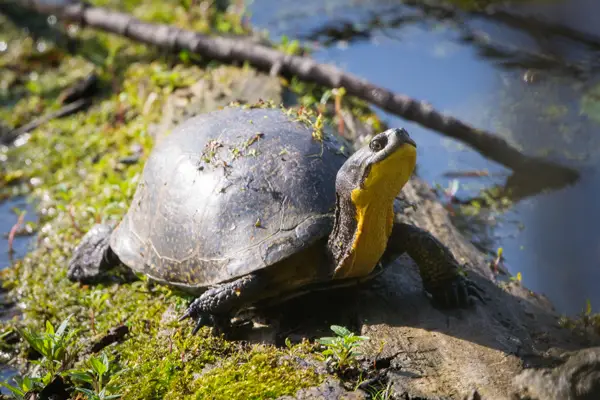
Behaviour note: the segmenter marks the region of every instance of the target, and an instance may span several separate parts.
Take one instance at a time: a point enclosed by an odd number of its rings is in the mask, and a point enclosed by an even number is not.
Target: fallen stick
[[[486,157],[515,171],[541,171],[556,184],[560,182],[564,184],[571,183],[578,179],[579,173],[572,169],[540,158],[524,155],[501,138],[491,133],[472,127],[453,117],[444,115],[425,102],[415,100],[405,95],[397,94],[344,71],[332,65],[318,63],[307,57],[286,54],[275,49],[238,38],[211,36],[167,25],[143,22],[127,14],[89,5],[79,2],[61,2],[38,0],[17,0],[18,4],[41,13],[54,14],[61,18],[126,37],[175,52],[186,50],[210,59],[228,63],[235,62],[247,62],[258,69],[287,76],[294,75],[305,81],[312,82],[331,88],[345,88],[347,94],[360,98],[390,112],[456,139],[468,145]]]
[[[19,216],[17,221],[13,226],[10,231],[8,237],[8,253],[12,255],[14,252],[13,243],[17,232],[21,226],[24,220],[25,214],[27,213],[23,212]]]
[[[55,111],[42,116],[18,128],[12,130],[1,136],[0,137],[0,144],[5,145],[11,144],[20,136],[37,128],[53,119],[60,118],[70,115],[87,107],[91,104],[91,99],[83,98],[66,105]]]

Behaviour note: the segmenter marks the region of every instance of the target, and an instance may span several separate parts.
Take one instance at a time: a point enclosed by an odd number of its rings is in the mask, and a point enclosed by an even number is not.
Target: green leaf
[[[52,335],[55,333],[54,328],[52,324],[48,319],[46,322],[46,333]]]
[[[73,314],[71,314],[62,322],[56,332],[56,336],[63,336],[64,331],[65,331],[71,318]]]
[[[50,384],[53,380],[55,376],[51,371],[48,371],[41,379],[41,383],[44,387]]]
[[[347,336],[352,334],[353,333],[346,328],[341,326],[336,325],[332,325],[330,328],[331,330],[339,336]]]
[[[92,368],[97,375],[102,376],[108,369],[108,368],[103,362],[101,358],[102,357],[91,357],[89,361],[90,364]]]
[[[91,390],[90,389],[77,387],[75,390],[85,394],[88,398],[89,399],[96,399],[98,398],[95,393]]]
[[[321,344],[326,345],[330,345],[334,343],[335,343],[337,338],[333,337],[321,337],[323,338],[319,338],[318,341]]]
[[[110,363],[106,354],[107,353],[102,353],[101,358],[101,360],[105,368],[105,372],[109,370],[110,366]]]
[[[10,391],[16,397],[20,399],[23,398],[26,393],[25,391],[21,390],[21,388],[11,385],[5,381],[4,382],[0,382],[0,387],[4,387]]]
[[[93,378],[87,371],[81,370],[75,370],[73,371],[68,371],[67,374],[74,380],[89,383],[93,383]]]
[[[33,378],[29,376],[25,376],[22,380],[21,382],[18,382],[19,386],[26,392],[27,392],[36,388],[36,386],[39,386],[41,382],[39,378]]]

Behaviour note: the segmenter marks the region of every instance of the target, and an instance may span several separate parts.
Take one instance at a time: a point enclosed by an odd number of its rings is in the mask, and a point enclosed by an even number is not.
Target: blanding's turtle
[[[296,291],[310,290],[312,286],[340,286],[368,279],[405,251],[418,264],[425,289],[436,304],[447,307],[467,307],[479,296],[477,286],[459,273],[459,265],[449,250],[429,233],[414,226],[394,221],[394,200],[411,175],[416,164],[416,144],[404,129],[390,129],[378,134],[365,146],[349,157],[342,154],[340,140],[331,134],[316,135],[310,126],[280,109],[230,107],[188,119],[156,145],[149,157],[128,212],[114,230],[106,225],[95,225],[84,237],[70,260],[68,275],[71,280],[84,281],[97,278],[100,272],[120,263],[155,280],[199,295],[182,317],[196,319],[194,333],[203,325],[226,327],[235,312],[263,300],[277,298]]]

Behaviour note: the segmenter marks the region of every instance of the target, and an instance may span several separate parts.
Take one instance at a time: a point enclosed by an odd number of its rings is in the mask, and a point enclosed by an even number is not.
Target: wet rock
[[[549,400],[553,399],[570,400],[595,400],[600,399],[600,347],[595,347],[565,354],[565,363],[555,368],[528,369],[519,374],[515,379],[517,389],[512,399],[527,400]]]

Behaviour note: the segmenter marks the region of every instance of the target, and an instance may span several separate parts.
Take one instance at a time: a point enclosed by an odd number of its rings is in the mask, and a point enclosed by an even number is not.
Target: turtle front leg
[[[267,282],[265,278],[257,274],[250,274],[234,281],[217,286],[206,291],[192,302],[185,313],[178,321],[182,321],[188,318],[192,318],[197,322],[191,334],[196,334],[199,329],[203,326],[212,325],[217,332],[227,331],[230,326],[230,320],[233,313],[249,303],[266,287]]]
[[[430,293],[434,304],[443,308],[465,308],[474,304],[475,297],[483,302],[482,291],[478,286],[460,273],[459,264],[448,248],[444,245],[429,232],[412,225],[396,222],[388,242],[388,246],[384,255],[384,260],[388,261],[406,252],[418,265],[425,290]]]

